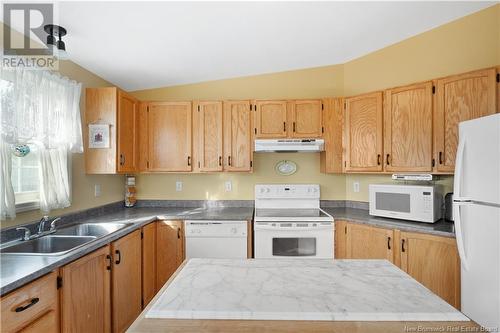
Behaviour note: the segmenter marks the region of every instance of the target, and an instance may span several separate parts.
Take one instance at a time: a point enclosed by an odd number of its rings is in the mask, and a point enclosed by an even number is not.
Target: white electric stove
[[[334,234],[333,218],[320,208],[320,186],[316,184],[269,184],[269,185],[255,185],[254,250],[255,258],[329,258],[333,258]]]

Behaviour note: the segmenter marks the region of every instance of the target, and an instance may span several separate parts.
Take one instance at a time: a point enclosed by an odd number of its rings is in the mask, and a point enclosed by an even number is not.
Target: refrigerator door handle
[[[464,270],[468,271],[468,263],[465,251],[464,239],[463,238],[461,219],[460,213],[460,209],[461,203],[455,202],[453,205],[453,209],[455,230],[457,245],[457,247],[460,259]]]
[[[464,201],[470,201],[470,199],[462,196],[461,190],[462,186],[463,172],[463,160],[465,148],[465,140],[461,139],[458,144],[455,163],[454,182],[454,200],[459,202]]]

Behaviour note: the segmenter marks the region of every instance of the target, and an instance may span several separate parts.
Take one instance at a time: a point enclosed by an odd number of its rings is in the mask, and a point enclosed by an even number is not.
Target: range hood
[[[256,139],[255,142],[255,152],[320,152],[324,150],[324,139]]]

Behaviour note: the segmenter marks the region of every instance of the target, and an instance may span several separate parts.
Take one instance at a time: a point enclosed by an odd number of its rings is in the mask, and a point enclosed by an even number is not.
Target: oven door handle
[[[256,230],[270,230],[277,231],[275,230],[290,231],[311,231],[318,230],[331,229],[333,228],[333,224],[331,225],[324,225],[313,227],[283,227],[277,226],[259,225],[255,225],[254,228]]]

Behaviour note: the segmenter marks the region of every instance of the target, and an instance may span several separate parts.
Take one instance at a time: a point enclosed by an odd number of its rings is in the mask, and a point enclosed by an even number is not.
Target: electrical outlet
[[[100,197],[101,195],[101,185],[99,184],[95,184],[94,187],[94,193],[95,197]]]
[[[180,192],[181,190],[182,192],[183,186],[183,182],[181,181],[177,181],[176,184],[176,191]]]
[[[225,184],[225,191],[227,192],[231,192],[232,190],[232,182],[230,181],[226,181]]]
[[[356,193],[360,192],[360,183],[356,181],[356,182],[353,183],[353,191]]]

